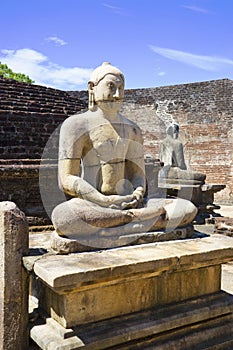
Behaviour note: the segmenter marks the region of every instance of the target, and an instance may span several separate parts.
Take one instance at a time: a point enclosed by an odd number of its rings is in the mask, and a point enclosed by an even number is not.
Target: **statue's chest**
[[[89,133],[92,149],[100,161],[108,162],[114,159],[120,158],[124,158],[127,150],[128,142],[121,131],[109,126],[104,125],[94,129],[90,131],[90,135]]]

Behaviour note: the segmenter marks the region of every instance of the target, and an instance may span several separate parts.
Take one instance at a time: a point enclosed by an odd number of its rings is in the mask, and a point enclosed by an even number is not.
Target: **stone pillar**
[[[13,202],[6,201],[0,203],[0,350],[28,350],[28,291],[27,274],[22,264],[22,256],[28,253],[28,227],[27,220],[24,214]]]

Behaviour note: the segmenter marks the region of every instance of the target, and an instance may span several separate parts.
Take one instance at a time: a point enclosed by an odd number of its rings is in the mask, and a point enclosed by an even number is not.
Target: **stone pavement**
[[[233,205],[220,205],[221,207],[220,209],[216,209],[215,212],[220,214],[222,216],[233,218]]]

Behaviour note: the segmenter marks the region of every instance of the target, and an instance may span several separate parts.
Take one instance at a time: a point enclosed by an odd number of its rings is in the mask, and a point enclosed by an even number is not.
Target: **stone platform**
[[[233,247],[232,238],[218,235],[212,235],[208,237],[176,241],[146,244],[138,246],[116,248],[103,251],[79,253],[66,255],[47,254],[34,258],[33,272],[40,282],[40,306],[47,314],[46,320],[44,324],[32,326],[31,338],[43,349],[64,349],[68,350],[81,348],[90,349],[184,349],[200,349],[199,344],[203,345],[202,349],[210,349],[213,344],[229,342],[233,343],[232,329],[233,313],[233,297],[221,291],[221,265],[233,259]],[[30,265],[31,257],[25,257],[24,261],[25,267]],[[158,346],[163,343],[163,347]]]

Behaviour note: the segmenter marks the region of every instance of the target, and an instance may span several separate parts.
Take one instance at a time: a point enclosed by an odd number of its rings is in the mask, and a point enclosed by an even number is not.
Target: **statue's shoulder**
[[[62,125],[62,128],[69,129],[74,130],[72,129],[82,128],[83,130],[87,124],[87,122],[90,112],[88,111],[83,113],[78,113],[70,116],[66,119],[65,120]]]
[[[64,147],[67,147],[75,142],[76,142],[79,138],[80,142],[84,142],[83,140],[87,137],[88,131],[88,118],[89,112],[84,112],[86,113],[75,114],[67,118],[63,123],[60,130],[60,136],[61,144],[64,144]]]
[[[136,134],[141,134],[142,132],[141,128],[139,127],[137,123],[129,119],[122,115],[121,116],[123,121],[125,125],[127,125],[132,132]]]

